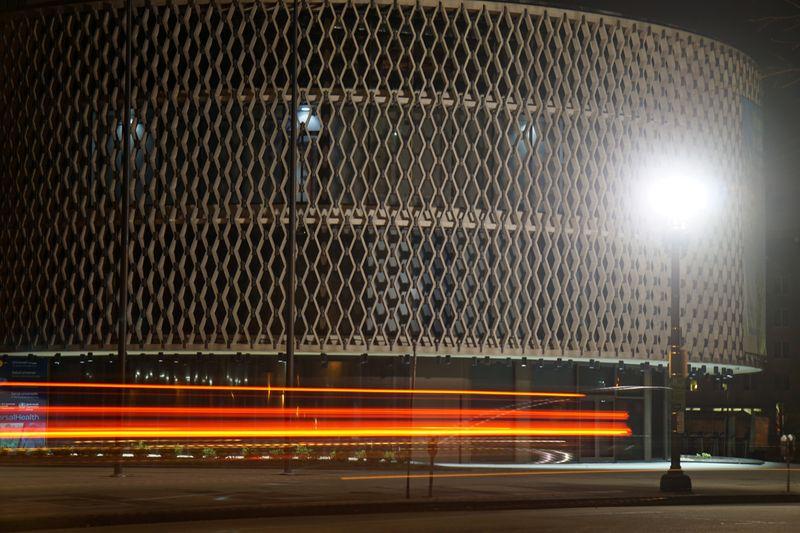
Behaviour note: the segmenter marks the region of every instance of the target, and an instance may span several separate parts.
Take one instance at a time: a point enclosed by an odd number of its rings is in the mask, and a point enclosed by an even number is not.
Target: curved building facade
[[[763,348],[763,257],[759,257],[760,177],[757,131],[758,73],[751,59],[722,43],[675,29],[609,16],[510,3],[300,1],[297,54],[292,51],[292,4],[281,1],[220,1],[135,3],[130,64],[125,61],[125,11],[112,3],[71,3],[66,7],[7,12],[0,19],[0,173],[0,348],[7,353],[116,351],[121,261],[128,262],[128,345],[131,352],[278,353],[285,343],[286,260],[289,179],[297,185],[296,300],[297,353],[427,355],[663,363],[669,330],[669,262],[663,241],[639,221],[634,191],[653,161],[683,161],[711,171],[720,209],[690,237],[683,259],[682,321],[690,362],[744,370],[759,368]],[[130,215],[122,219],[124,80],[128,67],[132,78]],[[292,146],[290,122],[295,115],[301,123],[296,145]],[[130,248],[120,249],[123,223],[130,228]],[[292,60],[297,60],[297,94],[292,98]]]

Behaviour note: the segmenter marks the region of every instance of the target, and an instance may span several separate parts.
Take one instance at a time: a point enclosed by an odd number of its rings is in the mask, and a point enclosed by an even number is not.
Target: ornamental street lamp
[[[662,476],[660,483],[661,490],[667,492],[690,492],[692,487],[690,478],[682,470],[680,460],[682,440],[684,431],[685,397],[688,365],[687,355],[682,345],[682,335],[680,323],[680,259],[682,246],[688,229],[706,209],[708,200],[705,188],[701,182],[688,179],[681,176],[653,181],[648,192],[648,203],[652,214],[658,217],[659,224],[666,227],[671,259],[671,291],[670,330],[668,358],[671,393],[670,405],[671,417],[671,462],[669,470]]]
[[[299,199],[303,204],[307,202],[304,190],[303,164],[298,161],[298,146],[301,142],[304,145],[320,132],[322,125],[319,117],[308,103],[295,106],[297,98],[297,23],[298,4],[295,0],[293,11],[292,105],[295,109],[295,116],[290,124],[291,150],[290,166],[292,174],[289,179],[288,201],[289,205],[289,219],[288,223],[286,260],[288,268],[285,291],[287,296],[286,305],[286,362],[284,382],[287,387],[295,386],[295,342],[294,333],[296,314],[295,305],[296,275],[295,269],[296,249],[297,204]],[[284,422],[288,428],[293,401],[291,390],[285,390],[284,397],[283,407],[285,412]],[[292,475],[291,459],[285,458],[283,474]]]

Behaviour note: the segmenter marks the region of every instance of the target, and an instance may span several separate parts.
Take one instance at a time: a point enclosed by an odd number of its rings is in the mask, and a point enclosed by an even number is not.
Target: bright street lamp
[[[701,181],[678,176],[656,178],[650,184],[647,191],[646,202],[653,216],[657,217],[660,225],[663,224],[671,233],[684,232],[693,228],[701,222],[710,205],[710,195],[706,184]]]
[[[667,492],[690,492],[692,487],[690,478],[682,470],[680,460],[682,440],[684,429],[685,399],[688,361],[682,345],[682,335],[680,323],[680,262],[681,248],[688,230],[698,224],[701,218],[707,211],[710,199],[706,187],[702,182],[688,178],[685,173],[675,172],[678,168],[671,168],[660,177],[652,180],[646,194],[646,203],[651,215],[656,218],[658,225],[666,229],[671,259],[671,298],[668,372],[670,377],[671,397],[670,401],[671,421],[671,462],[669,470],[662,476],[660,483],[661,490]]]

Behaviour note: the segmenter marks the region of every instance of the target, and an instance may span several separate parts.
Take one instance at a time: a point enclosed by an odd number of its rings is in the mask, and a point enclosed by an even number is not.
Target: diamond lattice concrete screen
[[[428,354],[663,360],[668,334],[668,267],[662,244],[637,218],[633,190],[650,160],[695,160],[715,174],[721,210],[689,242],[685,258],[685,337],[691,361],[758,367],[759,356],[745,351],[744,236],[757,207],[758,154],[747,146],[743,108],[759,101],[758,73],[750,59],[724,44],[685,32],[619,18],[514,4],[300,1],[297,98],[291,102],[291,2],[135,2],[130,66],[124,61],[124,9],[106,2],[4,13],[1,19],[0,190],[0,346],[7,351],[115,349],[120,253],[129,260],[129,343],[132,350],[275,351],[284,344],[285,258],[288,178],[297,180],[297,349],[302,352],[409,353],[411,345]],[[124,69],[133,69],[130,248],[119,250]],[[302,116],[296,147],[290,145],[290,119]],[[298,168],[289,169],[290,150],[297,149]]]

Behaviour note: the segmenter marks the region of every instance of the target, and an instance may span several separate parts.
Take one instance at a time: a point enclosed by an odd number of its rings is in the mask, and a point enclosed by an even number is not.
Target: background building
[[[282,379],[288,179],[298,184],[296,323],[299,383],[405,383],[409,373],[406,354],[417,354],[418,384],[589,391],[622,385],[661,385],[668,333],[669,271],[662,237],[642,223],[636,190],[653,168],[691,168],[714,182],[719,209],[690,239],[684,258],[682,323],[691,365],[712,372],[758,370],[766,347],[758,72],[747,56],[719,42],[677,30],[617,17],[514,4],[301,2],[297,99],[291,100],[291,4],[276,2],[175,3],[134,7],[131,64],[124,61],[124,12],[110,5],[78,4],[2,15],[0,206],[5,222],[0,230],[0,347],[9,354],[61,355],[58,371],[94,378],[113,372],[119,302],[119,264],[129,264],[129,331],[130,379],[198,382]],[[625,447],[586,446],[585,457],[660,456],[666,420],[661,394],[648,389],[616,390],[586,401],[621,406],[634,414],[635,438]],[[120,216],[125,69],[131,69],[132,167],[130,218]],[[296,115],[303,124],[296,147],[291,145],[290,123]],[[130,227],[130,247],[120,251],[121,224]]]

